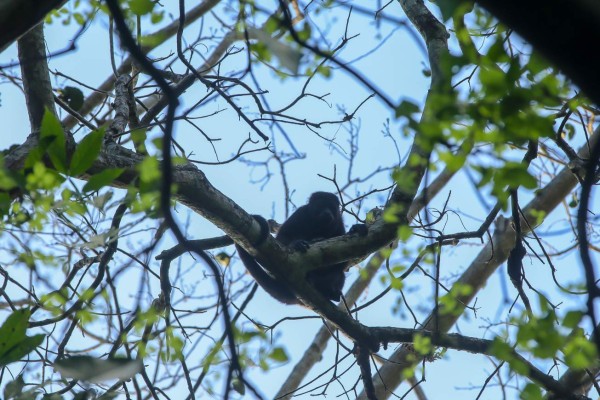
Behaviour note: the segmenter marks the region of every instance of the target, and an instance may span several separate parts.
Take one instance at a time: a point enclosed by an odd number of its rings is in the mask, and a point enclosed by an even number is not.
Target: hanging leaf
[[[31,337],[26,335],[26,331],[28,326],[30,314],[30,310],[24,309],[13,312],[6,320],[0,328],[0,366],[4,366],[8,364],[19,360],[28,354],[41,344],[45,337],[42,333]]]
[[[60,122],[55,115],[46,109],[42,121],[40,131],[40,141],[39,146],[46,151],[54,167],[60,172],[66,173],[67,169],[66,144],[65,136],[63,128]]]
[[[86,192],[96,191],[105,186],[111,183],[118,177],[122,174],[123,170],[124,169],[117,168],[113,169],[107,169],[97,174],[93,175],[83,187],[83,191]]]
[[[91,167],[99,154],[101,149],[104,136],[104,129],[100,127],[100,129],[93,131],[82,139],[77,146],[72,158],[70,168],[70,174],[73,176],[77,176],[83,173]]]

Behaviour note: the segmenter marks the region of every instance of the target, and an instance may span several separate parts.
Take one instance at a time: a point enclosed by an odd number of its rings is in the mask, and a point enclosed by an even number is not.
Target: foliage
[[[41,344],[45,337],[43,334],[37,334],[33,336],[27,336],[26,333],[30,315],[30,311],[25,309],[12,312],[0,327],[0,337],[3,339],[0,342],[0,366],[5,366],[19,360],[28,354]]]
[[[50,58],[52,82],[67,111],[45,103],[39,133],[23,128],[0,158],[0,271],[5,321],[0,330],[0,363],[13,378],[2,381],[4,399],[112,398],[126,392],[131,398],[203,396],[218,398],[231,389],[234,397],[275,396],[283,374],[301,374],[306,386],[281,387],[294,393],[365,398],[359,379],[368,388],[368,366],[360,357],[374,331],[396,341],[382,341],[376,358],[384,363],[372,375],[394,377],[374,385],[388,397],[404,379],[439,396],[443,374],[448,373],[495,398],[497,387],[523,399],[540,399],[553,390],[538,374],[555,383],[564,372],[597,374],[600,369],[589,306],[590,280],[574,263],[580,233],[575,216],[584,166],[598,162],[576,154],[578,145],[585,149],[596,126],[596,108],[535,50],[480,7],[457,1],[418,4],[420,19],[401,0],[380,11],[333,1],[271,4],[253,1],[199,2],[184,9],[187,25],[178,33],[180,18],[178,6],[149,0],[116,1],[124,13],[122,21],[109,10],[110,1],[78,0],[48,14],[46,30],[75,45],[61,58]],[[318,257],[368,259],[347,275],[354,282],[338,312],[306,295],[309,310],[279,305],[254,286],[223,233],[248,246],[255,233],[244,210],[271,216],[279,223],[315,189],[339,193],[347,222],[365,222],[371,231],[366,238],[333,239],[333,245],[311,243],[304,256],[317,261]],[[37,97],[19,68],[7,69],[0,78],[16,87],[33,112]],[[124,22],[157,71],[144,67],[118,37],[118,22]],[[477,364],[466,377],[454,364],[455,349],[488,355],[491,365]],[[289,275],[268,262],[295,258],[269,244],[256,249],[267,270],[276,277]],[[515,230],[528,251],[512,281],[501,266],[515,246]],[[591,250],[598,251],[596,208],[584,222]],[[162,78],[180,102],[169,122],[167,102]],[[176,243],[175,224],[188,239],[211,239],[197,243]],[[171,174],[165,176],[164,151],[174,156]],[[213,250],[218,263],[207,262],[198,249]],[[446,366],[446,373],[431,372],[426,363]],[[440,342],[448,330],[463,340]],[[307,371],[316,364],[320,369],[312,381]],[[170,148],[163,147],[164,135],[173,135]],[[506,220],[521,215],[520,225]],[[98,52],[102,61],[87,63]],[[324,349],[332,333],[337,340]]]

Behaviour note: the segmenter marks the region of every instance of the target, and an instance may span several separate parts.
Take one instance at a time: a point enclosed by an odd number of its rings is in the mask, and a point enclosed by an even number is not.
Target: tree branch
[[[468,305],[484,286],[487,280],[507,258],[510,250],[514,244],[514,231],[508,228],[511,224],[501,216],[496,223],[496,230],[490,240],[456,282],[454,285],[467,286],[472,289],[470,294],[457,297],[459,304]],[[568,167],[562,169],[560,173],[548,184],[544,188],[537,192],[535,197],[522,211],[528,220],[536,220],[541,215],[547,215],[562,202],[564,198],[576,187],[578,181]],[[373,378],[378,398],[383,399],[388,398],[394,389],[403,381],[402,374],[403,369],[413,365],[420,360],[415,360],[414,354],[401,347],[389,357]],[[462,313],[458,311],[452,315],[442,316],[438,322],[439,332],[446,332],[450,330]],[[430,314],[423,328],[427,330],[434,330],[433,314]],[[579,156],[585,159],[589,154],[589,149],[587,145],[580,149]],[[590,139],[590,143],[596,143],[600,138],[600,127]],[[529,232],[529,226],[523,228],[523,233]],[[364,393],[357,398],[365,400]]]
[[[565,8],[565,3],[559,0],[508,0],[500,2],[493,0],[476,0],[479,4],[488,10],[502,22],[515,31],[530,43],[579,86],[596,104],[600,104],[600,80],[589,78],[597,75],[600,68],[600,54],[590,47],[590,43],[600,43],[600,6],[596,2],[585,0],[571,0]]]
[[[44,19],[47,14],[54,9],[60,8],[67,0],[5,0],[0,3],[0,25],[2,28],[0,31],[0,52],[4,51],[6,48],[21,36],[26,33]]]

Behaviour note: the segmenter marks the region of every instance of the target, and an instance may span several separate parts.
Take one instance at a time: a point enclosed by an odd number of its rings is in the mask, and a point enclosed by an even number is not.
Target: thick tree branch
[[[500,2],[493,0],[476,0],[480,5],[487,9],[502,22],[514,30],[538,50],[578,85],[596,104],[600,104],[600,79],[594,79],[600,69],[600,55],[591,44],[600,43],[600,4],[596,2],[587,0],[571,0],[566,5],[563,1],[555,0],[508,0]]]
[[[481,251],[457,281],[457,285],[472,287],[470,295],[459,296],[456,301],[467,306],[484,286],[488,279],[502,263],[506,261],[510,250],[514,244],[514,230],[508,229],[511,223],[500,216],[496,224],[496,230],[491,239]],[[576,186],[578,181],[568,167],[562,169],[560,173],[548,184],[544,188],[537,192],[535,198],[522,210],[528,220],[537,220],[536,216],[549,214]],[[401,347],[395,352],[373,377],[378,398],[383,399],[389,398],[394,390],[403,380],[402,370],[420,361],[414,359],[414,354]],[[454,314],[442,316],[437,323],[440,332],[448,332],[462,314],[458,312]],[[424,327],[427,330],[434,330],[434,315],[430,314]],[[587,145],[580,149],[579,156],[585,158],[589,156],[589,149]],[[600,129],[598,129],[590,139],[590,143],[596,143],[600,138]],[[529,232],[529,226],[523,226],[523,233]],[[365,399],[363,394],[358,399]]]
[[[473,338],[457,334],[441,334],[436,332],[397,328],[372,328],[373,334],[380,338],[382,343],[412,342],[415,334],[424,337],[429,338],[434,346],[466,351],[477,354],[484,354],[492,356],[497,356],[493,353],[494,341],[492,340]],[[562,399],[577,399],[580,397],[572,394],[567,386],[551,377],[534,366],[522,356],[514,350],[511,353],[502,355],[506,358],[516,360],[526,366],[527,370],[527,376],[540,384],[550,391],[561,396]],[[368,393],[366,398],[370,399]]]
[[[331,336],[332,328],[326,326],[322,326],[317,333],[303,354],[302,358],[295,364],[290,374],[283,383],[274,398],[288,399],[299,386],[308,373],[315,364],[321,360],[324,351]],[[368,287],[383,263],[388,256],[389,249],[387,248],[378,251],[372,255],[366,265],[361,268],[361,273],[346,292],[344,296],[348,305],[354,305],[364,290]],[[426,205],[425,198],[429,201],[437,196],[458,170],[446,168],[417,196],[411,205],[408,214],[408,220],[412,222],[415,217]],[[342,310],[344,305],[340,304],[339,306]]]
[[[385,224],[381,219],[371,226],[368,236],[361,238],[349,236],[328,240],[311,247],[305,255],[290,253],[271,237],[261,247],[261,259],[266,267],[270,268],[276,277],[289,284],[302,299],[304,303],[339,327],[343,332],[372,351],[377,350],[378,344],[369,333],[367,328],[336,308],[333,304],[322,299],[315,290],[302,279],[304,273],[302,265],[326,265],[352,258],[361,257],[389,244],[396,238],[397,224]],[[258,225],[244,210],[213,187],[201,171],[190,165],[183,167],[175,168],[169,173],[170,183],[176,184],[178,188],[177,199],[209,220],[231,237],[253,252],[248,243],[255,241],[259,234]],[[88,172],[92,174],[110,168],[125,168],[124,172],[119,179],[120,184],[129,184],[137,175],[135,167],[142,160],[136,154],[113,143],[108,143],[94,166]],[[410,177],[410,184],[398,188],[393,197],[394,206],[401,210],[400,215],[406,215],[425,171],[425,162],[409,163],[403,167],[405,171],[404,176]],[[413,147],[413,153],[424,153],[416,143]],[[445,47],[445,36],[438,39],[444,42]]]
[[[47,110],[56,115],[53,95],[48,68],[43,27],[43,23],[40,23],[18,40],[18,51],[22,74],[23,84],[31,128],[31,132],[39,133],[41,122],[46,108]]]
[[[43,20],[46,15],[51,11],[60,7],[67,1],[65,0],[5,0],[0,3],[0,25],[3,29],[0,29],[0,52],[4,51],[8,46]]]

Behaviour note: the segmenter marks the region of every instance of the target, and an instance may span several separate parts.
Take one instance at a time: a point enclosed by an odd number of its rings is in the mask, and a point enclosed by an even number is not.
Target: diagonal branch
[[[484,286],[487,280],[508,257],[509,251],[514,245],[514,230],[510,228],[510,222],[502,217],[499,217],[496,223],[496,230],[491,239],[481,251],[457,281],[456,285],[467,286],[473,289],[469,295],[458,296],[457,301],[464,306],[470,303]],[[534,216],[547,215],[575,188],[578,182],[569,168],[564,168],[552,181],[537,193],[535,198],[522,210],[528,220],[537,220]],[[389,398],[394,388],[398,387],[403,380],[403,371],[421,360],[415,360],[414,353],[400,347],[387,361],[373,378],[375,382],[376,392],[379,399]],[[458,312],[452,315],[441,316],[438,322],[439,332],[448,332],[463,313]],[[433,330],[434,324],[433,317],[431,313],[424,327],[425,330]],[[589,148],[585,145],[579,152],[579,157],[586,158],[589,154]],[[600,129],[598,129],[590,139],[591,143],[597,143],[600,138]],[[529,227],[524,225],[523,233],[529,232]],[[358,399],[365,399],[363,394]]]

